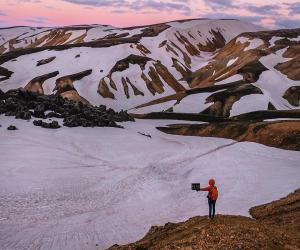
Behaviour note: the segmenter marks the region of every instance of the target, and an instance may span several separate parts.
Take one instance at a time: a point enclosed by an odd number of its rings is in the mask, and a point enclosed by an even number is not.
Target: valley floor
[[[55,130],[34,127],[32,123],[0,115],[0,122],[0,213],[0,244],[2,249],[95,249],[97,243],[101,250],[114,244],[123,244],[139,240],[154,225],[181,221],[193,216],[206,214],[207,206],[206,194],[190,191],[191,182],[200,182],[203,187],[210,177],[215,177],[220,194],[217,206],[217,213],[249,216],[248,209],[253,206],[275,200],[299,188],[300,170],[299,166],[300,152],[277,149],[250,142],[236,142],[228,139],[167,135],[154,128],[176,122],[167,120],[161,121],[138,120],[134,122],[121,123],[126,129],[110,128],[62,128]],[[9,132],[6,128],[13,123],[19,130]],[[151,139],[136,132],[151,134]]]

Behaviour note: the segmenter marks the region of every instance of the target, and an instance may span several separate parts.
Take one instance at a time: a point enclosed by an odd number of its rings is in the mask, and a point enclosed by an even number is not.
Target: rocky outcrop
[[[116,62],[116,63],[113,67],[110,72],[110,75],[115,72],[121,72],[129,68],[129,64],[135,64],[139,65],[142,70],[146,69],[145,68],[146,63],[152,59],[148,57],[135,55],[132,54],[127,57]]]
[[[136,43],[138,42],[140,38],[136,37],[133,37],[129,38],[124,38],[108,39],[79,43],[64,44],[52,46],[35,47],[31,48],[25,48],[23,49],[10,51],[1,55],[0,56],[0,65],[10,60],[12,60],[24,55],[26,55],[48,50],[49,51],[54,51],[52,50],[59,51],[64,50],[72,48],[83,47],[96,48],[111,47],[117,45],[128,43]]]
[[[81,72],[61,77],[56,80],[56,85],[53,91],[57,91],[56,94],[73,101],[80,102],[84,104],[89,104],[89,103],[86,99],[79,95],[73,84],[74,81],[77,81],[81,79],[86,76],[90,75],[92,72],[92,70],[86,70]]]
[[[37,93],[22,90],[22,89],[8,91],[0,95],[0,115],[4,114],[7,116],[14,116],[20,119],[30,120],[33,117],[44,119],[49,118],[59,118],[63,119],[63,125],[69,127],[75,127],[79,126],[88,127],[122,127],[115,122],[134,121],[134,119],[124,111],[116,112],[111,109],[107,109],[106,106],[102,105],[98,107],[89,105],[85,105],[81,102],[77,102],[64,98],[59,95],[41,95]],[[34,125],[46,128],[58,128],[61,126],[55,121],[50,122],[41,120],[35,120]]]
[[[39,126],[45,128],[56,129],[61,127],[57,121],[47,122],[45,122],[41,120],[34,120],[33,123],[35,126]]]
[[[243,33],[238,36],[222,47],[211,62],[209,64],[193,73],[190,82],[190,87],[203,87],[212,85],[216,81],[220,81],[238,73],[242,73],[245,81],[254,82],[258,79],[258,71],[254,72],[248,70],[250,65],[252,69],[257,69],[261,71],[259,64],[260,64],[259,59],[264,56],[274,53],[281,49],[286,48],[287,49],[283,56],[291,59],[283,63],[279,63],[275,68],[288,76],[292,80],[300,80],[299,61],[299,42],[291,40],[300,35],[300,29],[294,29],[292,30],[263,31]],[[254,39],[261,39],[262,44],[256,48],[252,49],[246,49],[250,44],[250,40]],[[274,46],[270,46],[270,40],[274,37],[282,37],[282,39],[277,40]],[[238,60],[233,64],[228,66],[228,62],[232,59]],[[238,39],[248,39],[248,41],[242,42]]]
[[[299,81],[300,79],[300,56],[299,58],[293,59],[288,61],[284,63],[281,63],[275,66],[275,70],[276,69],[280,71],[289,77],[290,79]],[[300,54],[300,49],[299,52]]]
[[[216,30],[212,29],[211,32],[212,36],[213,35],[212,39],[208,39],[206,40],[206,44],[199,43],[198,46],[198,47],[200,51],[209,52],[213,52],[225,46],[226,42],[225,38],[219,30]],[[199,30],[199,34],[201,37],[201,33]]]
[[[179,62],[176,58],[172,58],[173,63],[172,67],[173,67],[182,75],[182,79],[187,80],[190,76],[192,73],[193,72],[184,65]]]
[[[144,93],[137,88],[130,80],[127,76],[126,79],[126,81],[131,87],[135,96],[142,95],[140,96],[144,96]]]
[[[233,104],[237,102],[244,96],[255,94],[263,94],[261,90],[253,85],[244,80],[240,80],[242,81],[238,81],[220,85],[215,85],[207,87],[203,87],[195,88],[177,92],[177,93],[172,95],[159,98],[135,107],[137,109],[162,103],[173,100],[177,103],[173,105],[175,106],[181,102],[185,98],[189,96],[194,95],[201,93],[213,93],[207,97],[205,103],[213,103],[208,108],[204,109],[201,113],[206,114],[210,116],[223,117],[229,117]],[[252,77],[255,77],[260,74],[253,73]]]
[[[289,88],[285,91],[285,92],[283,96],[283,98],[284,98],[292,105],[296,107],[299,107],[300,95],[300,86],[293,86]]]
[[[252,94],[263,94],[261,90],[253,85],[252,84],[248,84],[242,81],[241,80],[239,85],[230,87],[225,90],[221,91],[218,91],[215,93],[206,98],[206,103],[215,103],[200,113],[207,114],[212,116],[229,117],[230,115],[230,111],[234,103],[238,101],[244,96]]]
[[[44,94],[43,86],[42,86],[45,81],[58,75],[60,73],[57,71],[56,71],[36,77],[31,80],[24,88],[27,91],[33,92],[41,94]]]
[[[153,226],[145,236],[137,242],[122,246],[116,245],[109,248],[109,250],[128,250],[147,249],[151,250],[188,249],[207,249],[221,250],[226,249],[230,250],[243,249],[247,250],[258,249],[270,250],[277,249],[299,249],[300,245],[299,215],[300,207],[300,189],[283,199],[271,203],[250,209],[250,213],[256,219],[241,216],[219,215],[212,221],[208,220],[206,216],[199,216],[191,218],[185,222],[175,223],[167,223],[163,226]]]
[[[13,125],[9,125],[11,126],[7,127],[7,130],[14,131],[12,130],[17,130],[19,129],[15,126]]]
[[[140,78],[144,81],[147,88],[152,95],[155,95],[156,93],[160,94],[164,92],[164,85],[163,81],[168,85],[176,92],[186,90],[170,72],[166,66],[159,61],[155,61],[147,56],[130,55],[130,56],[120,60],[113,66],[108,75],[101,79],[98,86],[98,92],[102,97],[114,99],[115,97],[114,93],[110,88],[117,90],[117,86],[113,79],[113,74],[116,72],[122,72],[129,69],[130,65],[139,65],[141,72]],[[131,98],[130,93],[130,88],[132,89],[134,96],[144,96],[145,94],[132,82],[125,72],[124,74],[120,79],[120,84],[127,99]],[[185,66],[180,64],[174,57],[173,59],[174,65],[173,63],[174,68],[180,72],[184,76],[182,77],[187,77],[190,72]],[[146,64],[152,60],[152,65],[148,67],[148,73],[146,69]]]
[[[105,80],[105,78],[104,78],[100,80],[98,87],[98,94],[99,94],[104,98],[108,98],[115,99],[115,96],[114,95],[110,90]]]
[[[136,47],[145,57],[147,54],[151,54],[151,51],[144,46],[143,44],[139,43],[137,45],[136,43]]]
[[[188,40],[190,39],[188,39],[183,35],[179,32],[175,33],[175,35],[178,41],[182,44],[183,44],[187,52],[192,56],[198,56],[200,55],[200,51]]]
[[[13,73],[13,72],[5,68],[0,66],[0,81],[3,81],[9,79],[10,77]]]
[[[52,56],[54,57],[51,57],[44,59],[38,61],[36,66],[39,66],[50,63],[51,62],[56,58],[56,56]]]
[[[178,135],[198,136],[211,137],[218,137],[232,139],[239,141],[250,141],[260,143],[265,145],[284,149],[300,151],[300,120],[283,120],[281,121],[276,121],[254,122],[249,121],[237,122],[225,122],[202,124],[191,124],[171,125],[164,127],[158,127],[159,130],[166,133]]]
[[[175,78],[169,71],[166,66],[165,67],[162,63],[158,61],[154,65],[157,72],[160,76],[175,92],[184,91],[185,89]]]
[[[267,204],[257,206],[250,209],[250,213],[252,217],[264,223],[271,227],[276,227],[281,230],[285,231],[296,243],[299,248],[300,246],[300,188],[294,192],[283,198],[276,201],[271,202]]]
[[[289,58],[291,60],[288,60],[275,66],[275,68],[284,74],[289,78],[293,80],[300,80],[300,41],[298,42],[291,42],[288,44],[289,46],[283,55],[285,58]],[[300,31],[299,34],[300,36]]]

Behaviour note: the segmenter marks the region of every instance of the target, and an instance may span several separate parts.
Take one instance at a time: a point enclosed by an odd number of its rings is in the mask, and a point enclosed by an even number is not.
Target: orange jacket
[[[208,197],[212,200],[217,200],[218,196],[218,190],[216,186],[215,187],[215,183],[214,179],[210,179],[209,182],[209,186],[205,188],[201,188],[200,191],[208,191]]]

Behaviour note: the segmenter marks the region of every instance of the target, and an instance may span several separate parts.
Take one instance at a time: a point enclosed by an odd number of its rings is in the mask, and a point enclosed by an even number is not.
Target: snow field
[[[298,188],[300,175],[299,164],[300,157],[298,152],[282,150],[248,142],[238,143],[228,139],[174,136],[161,133],[154,128],[175,122],[173,121],[142,121],[123,123],[126,129],[106,128],[63,128],[56,130],[51,130],[35,127],[31,123],[0,115],[0,156],[1,160],[0,191],[0,244],[3,249],[22,249],[26,247],[45,249],[95,249],[95,243],[102,249],[116,243],[121,244],[135,241],[143,236],[151,226],[184,220],[194,215],[205,215],[207,211],[206,194],[190,191],[191,182],[200,182],[204,187],[210,177],[215,177],[220,193],[217,208],[217,213],[248,215],[248,209],[252,206],[280,198]],[[16,131],[9,131],[5,128],[11,124],[15,125],[20,129]],[[150,134],[152,139],[141,135],[136,132]]]

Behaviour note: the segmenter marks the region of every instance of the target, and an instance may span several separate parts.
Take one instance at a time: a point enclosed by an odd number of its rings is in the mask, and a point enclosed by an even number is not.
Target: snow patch
[[[259,47],[264,44],[264,41],[261,39],[256,38],[252,39],[251,39],[244,37],[240,37],[235,41],[238,42],[239,42],[243,44],[244,43],[249,42],[249,45],[243,50],[246,51],[258,48]]]
[[[228,61],[227,66],[228,67],[235,63],[239,58],[238,57],[233,59],[232,59]]]

